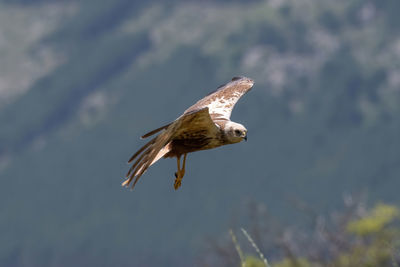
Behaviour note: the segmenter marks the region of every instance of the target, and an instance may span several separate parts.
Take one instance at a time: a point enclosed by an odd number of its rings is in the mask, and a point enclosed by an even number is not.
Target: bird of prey
[[[124,186],[129,186],[133,179],[132,189],[139,179],[149,167],[163,157],[166,158],[173,157],[177,157],[177,168],[174,185],[175,190],[181,186],[181,181],[185,173],[185,164],[188,153],[203,150],[210,149],[225,145],[237,143],[247,139],[247,129],[242,125],[230,120],[231,113],[235,105],[240,98],[252,88],[254,80],[244,77],[234,77],[231,81],[217,88],[217,90],[211,93],[190,107],[179,117],[173,122],[156,129],[142,136],[142,138],[146,138],[158,133],[160,133],[141,148],[129,159],[128,163],[135,161],[126,175],[126,180],[121,184]],[[181,166],[181,157],[183,156],[182,168]]]

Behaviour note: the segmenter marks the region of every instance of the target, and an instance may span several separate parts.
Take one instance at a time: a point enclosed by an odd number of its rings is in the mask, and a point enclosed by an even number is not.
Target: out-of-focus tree
[[[345,208],[339,212],[333,212],[329,216],[315,215],[307,206],[303,206],[303,211],[312,217],[314,226],[312,231],[304,231],[293,226],[277,226],[273,223],[269,226],[276,231],[265,232],[253,225],[262,226],[267,228],[272,219],[257,217],[258,222],[252,222],[251,232],[258,244],[253,244],[253,239],[243,238],[224,241],[229,243],[220,243],[214,242],[207,255],[202,259],[211,267],[214,263],[208,260],[217,260],[219,266],[232,266],[232,262],[236,262],[236,266],[257,267],[267,266],[278,267],[352,267],[356,266],[375,267],[397,267],[400,263],[399,245],[400,241],[400,209],[396,206],[377,202],[371,209],[366,209],[364,201],[353,201],[351,197],[346,203]],[[263,259],[263,252],[256,253],[251,250],[251,246],[264,247],[266,257],[271,261],[270,265]],[[235,256],[235,250],[240,251],[241,257]]]

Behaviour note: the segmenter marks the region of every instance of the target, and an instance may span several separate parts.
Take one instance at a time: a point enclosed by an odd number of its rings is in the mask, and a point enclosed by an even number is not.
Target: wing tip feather
[[[126,187],[128,186],[130,182],[128,178],[127,180],[125,180],[122,184],[121,182],[121,186]]]
[[[157,133],[167,128],[172,124],[170,123],[167,124],[162,126],[149,132],[145,134],[140,137],[142,139],[144,139]]]

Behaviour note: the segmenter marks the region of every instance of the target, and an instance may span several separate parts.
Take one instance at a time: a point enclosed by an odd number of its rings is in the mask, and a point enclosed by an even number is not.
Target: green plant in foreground
[[[246,267],[262,267],[269,266],[264,264],[266,263],[262,260],[254,256],[250,255],[248,255],[247,257],[246,255],[244,262],[241,264],[244,265]]]
[[[295,262],[293,260],[289,259],[285,259],[281,261],[274,264],[273,267],[307,267],[311,267],[312,266],[310,262],[306,259],[302,258],[298,259],[296,259]]]
[[[399,219],[400,213],[399,209],[395,206],[380,203],[382,204],[376,204],[366,216],[349,222],[346,227],[348,232],[356,236],[356,241],[353,247],[339,255],[335,262],[335,266],[345,267],[358,266],[394,266],[399,266],[395,257],[396,251],[395,247],[396,241],[400,240],[400,230],[398,226],[392,226],[396,219]]]
[[[256,243],[246,230],[241,228],[243,234],[254,249],[256,254],[249,253],[242,249],[234,232],[230,230],[231,238],[240,260],[240,267],[337,267],[399,267],[400,259],[400,210],[397,206],[380,203],[366,211],[362,203],[354,203],[343,212],[335,213],[330,217],[331,221],[324,221],[323,225],[319,225],[311,232],[293,231],[289,238],[277,243],[274,242],[269,246],[273,248],[270,253],[276,259],[270,265]],[[256,240],[260,241],[273,239],[258,234]],[[285,232],[290,232],[288,227]],[[254,230],[255,234],[260,233]]]
[[[376,205],[366,217],[356,220],[349,222],[347,226],[348,231],[355,234],[359,236],[365,236],[379,233],[385,230],[384,228],[393,221],[400,216],[400,211],[396,206],[384,204],[381,203]]]
[[[242,233],[244,234],[247,239],[256,251],[259,257],[259,258],[249,255],[244,256],[236,237],[231,228],[230,233],[233,242],[238,253],[241,261],[241,266],[244,267],[270,267],[267,260],[262,253],[254,241],[244,228],[241,228]]]

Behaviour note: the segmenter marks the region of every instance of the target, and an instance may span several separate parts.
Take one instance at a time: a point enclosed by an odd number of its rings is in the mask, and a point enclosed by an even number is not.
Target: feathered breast
[[[171,150],[165,157],[172,157],[181,155],[185,153],[188,153],[196,151],[211,149],[220,146],[224,144],[223,140],[221,139],[221,135],[213,136],[209,135],[208,131],[204,130],[205,131],[201,131],[186,133],[184,133],[177,138],[174,138],[171,142],[170,146]]]

